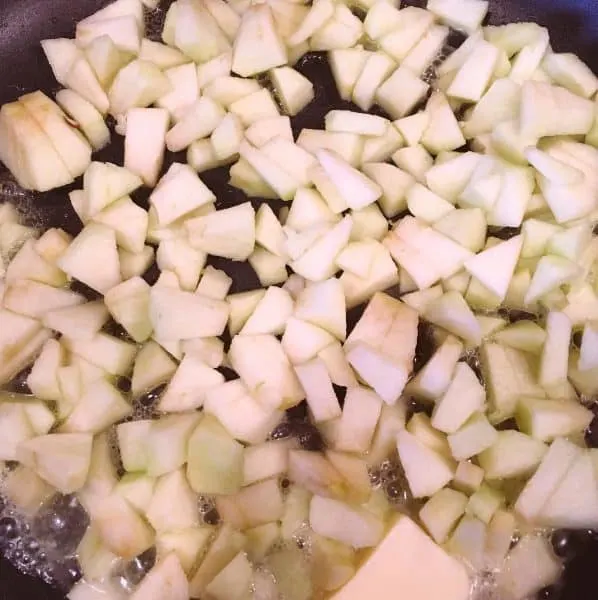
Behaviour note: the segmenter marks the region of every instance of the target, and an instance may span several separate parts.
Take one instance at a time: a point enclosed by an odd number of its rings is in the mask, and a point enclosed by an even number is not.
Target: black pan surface
[[[21,94],[37,89],[52,93],[58,89],[39,45],[41,39],[52,37],[73,37],[76,22],[107,4],[109,0],[0,0],[0,104],[14,100]],[[598,0],[490,0],[489,24],[498,24],[531,19],[549,28],[554,50],[575,52],[598,73]],[[598,600],[598,536],[588,535],[581,540],[583,549],[568,564],[562,585],[546,591],[545,600]],[[316,84],[316,99],[295,121],[296,130],[306,127],[323,127],[323,115],[333,107],[343,107],[331,81],[329,71],[322,57],[315,56],[303,61],[298,67]],[[81,227],[67,202],[66,189],[38,196],[22,197],[23,210],[31,214],[34,207],[35,222],[62,227],[74,233]],[[0,600],[63,600],[64,596],[38,580],[23,575],[0,556]],[[201,176],[216,194],[221,205],[234,204],[244,199],[243,194],[226,185],[226,172],[214,171]],[[228,263],[225,268],[234,276],[236,290],[257,287],[255,276],[239,264],[232,269]],[[117,143],[101,153],[98,160],[122,161],[122,146]],[[403,4],[425,5],[425,0],[405,0]],[[2,168],[0,164],[0,196],[2,192]],[[143,204],[145,200],[141,194],[136,200]]]

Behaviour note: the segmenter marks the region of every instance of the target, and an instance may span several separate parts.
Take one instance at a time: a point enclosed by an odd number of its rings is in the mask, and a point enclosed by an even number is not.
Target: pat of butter
[[[331,598],[331,600],[361,600],[368,598],[379,600],[395,600],[399,597],[403,600],[467,600],[470,595],[471,584],[466,570],[462,563],[448,554],[431,539],[425,533],[420,527],[407,517],[401,517],[393,526],[384,539],[363,564],[352,579]]]

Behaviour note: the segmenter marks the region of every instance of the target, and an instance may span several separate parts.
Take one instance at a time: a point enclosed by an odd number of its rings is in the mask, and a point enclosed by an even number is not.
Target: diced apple
[[[43,191],[62,186],[72,182],[73,178],[51,141],[42,128],[21,103],[15,102],[4,105],[0,111],[0,130],[2,142],[0,144],[0,158],[13,174],[19,184],[28,189]]]
[[[126,113],[128,109],[135,107],[148,107],[171,89],[171,85],[167,77],[152,63],[138,59],[130,63],[118,72],[109,90],[110,110],[113,115],[121,115]]]
[[[339,501],[318,496],[314,496],[311,502],[309,519],[311,527],[316,533],[339,541],[356,548],[370,547],[376,545],[383,536],[382,525],[372,514],[357,508],[353,508]]]
[[[36,318],[41,318],[49,312],[61,309],[81,305],[85,299],[80,295],[65,288],[57,288],[40,283],[24,279],[20,279],[10,284],[4,292],[3,304],[5,308],[19,314]]]
[[[443,396],[437,401],[432,420],[432,425],[437,429],[446,433],[454,433],[477,411],[483,410],[485,402],[485,393],[475,374],[466,363],[458,363],[452,380]]]
[[[196,493],[211,494],[209,493],[228,494],[234,493],[239,490],[243,479],[243,446],[232,438],[214,417],[206,416],[197,427],[191,436],[188,446],[189,450],[187,470],[187,475],[190,485]]]
[[[241,380],[234,380],[222,384],[206,391],[204,409],[206,413],[214,415],[222,424],[231,436],[238,440],[253,444],[264,442],[270,432],[280,419],[280,413],[272,408],[264,408],[251,396],[250,392]]]
[[[447,488],[443,488],[434,494],[426,503],[419,512],[420,519],[435,541],[440,544],[446,541],[452,530],[464,513],[467,502],[467,497],[463,493]]]
[[[552,400],[541,398],[522,398],[519,403],[516,415],[517,422],[521,431],[530,435],[536,439],[547,442],[559,437],[566,437],[584,431],[593,418],[593,413],[576,402],[560,400]]]
[[[524,476],[534,470],[540,463],[547,449],[543,443],[517,431],[512,430],[498,431],[494,442],[490,447],[479,454],[478,458],[480,465],[484,470],[488,479],[496,479],[510,477]]]
[[[536,593],[541,589],[555,582],[561,576],[562,566],[553,553],[547,539],[539,535],[528,534],[521,539],[508,555],[498,583],[499,589],[503,589],[516,600],[521,600]]]
[[[399,67],[380,86],[375,93],[376,102],[389,114],[392,119],[399,119],[405,116],[412,111],[419,101],[423,99],[430,86],[420,79],[407,68]],[[400,97],[396,95],[400,91]]]
[[[249,8],[243,15],[239,29],[235,38],[233,52],[232,71],[243,77],[249,77],[282,65],[287,62],[287,53],[284,45],[280,38],[275,26],[271,9],[269,5],[260,5]],[[292,45],[301,41],[289,38],[288,42]]]
[[[498,432],[491,426],[486,417],[482,414],[476,414],[456,432],[448,436],[448,441],[453,457],[457,460],[465,460],[482,452],[493,445],[498,440]]]
[[[31,439],[21,444],[19,450],[23,463],[35,470],[40,477],[65,495],[78,490],[85,484],[90,463],[92,443],[92,435],[84,433],[64,433],[62,434],[50,434]]]
[[[132,410],[130,405],[119,392],[119,391],[104,379],[99,379],[87,387],[67,419],[61,427],[60,431],[68,433],[91,433],[96,434],[130,414]]]
[[[141,583],[135,590],[131,596],[132,600],[150,600],[153,598],[166,595],[173,600],[186,600],[189,596],[189,585],[186,575],[176,554],[172,553],[158,561],[155,565],[144,578]]]
[[[397,436],[397,446],[400,459],[404,469],[410,489],[414,497],[419,498],[432,495],[443,487],[452,479],[454,471],[449,461],[441,455],[426,446],[410,433],[406,431],[400,431]]]
[[[170,47],[165,44],[145,38],[143,38],[140,45],[139,58],[155,64],[160,68],[164,70],[183,64],[189,60],[182,53],[175,48]]]
[[[341,409],[332,386],[331,381],[325,366],[321,360],[316,358],[306,363],[295,366],[295,372],[305,392],[308,405],[315,421],[317,422],[329,420],[341,416]]]
[[[91,161],[91,149],[85,137],[71,126],[66,119],[66,115],[62,111],[51,99],[41,92],[37,91],[20,97],[19,102],[39,126],[49,139],[62,161],[66,166],[72,177],[77,177],[83,174]]]
[[[425,400],[435,400],[441,397],[448,388],[453,376],[457,363],[463,350],[463,344],[453,336],[449,336],[437,350],[419,373],[409,383],[407,388],[409,392]]]

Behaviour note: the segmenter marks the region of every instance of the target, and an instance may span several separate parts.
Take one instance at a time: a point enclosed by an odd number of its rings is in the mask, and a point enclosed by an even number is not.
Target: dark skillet
[[[52,37],[73,37],[75,22],[107,4],[109,0],[0,0],[0,104],[13,100],[23,93],[37,89],[52,93],[58,88],[39,46],[40,39]],[[549,27],[554,50],[575,52],[598,73],[598,0],[491,0],[489,23],[496,24],[525,20],[532,20]],[[564,537],[564,546],[562,536],[553,541],[559,553],[574,555],[567,565],[563,585],[543,591],[541,597],[553,600],[594,600],[598,597],[598,536],[578,534]],[[296,128],[323,126],[323,116],[330,108],[342,106],[331,81],[329,72],[321,56],[302,61],[300,68],[317,86],[317,99],[295,122]],[[0,556],[0,600],[61,600],[65,596],[40,581],[21,574],[9,563]],[[36,224],[55,225],[76,232],[80,225],[66,200],[66,193],[62,190],[41,196],[22,198],[23,208],[30,213],[34,205]],[[237,203],[243,195],[226,185],[226,172],[212,171],[203,178],[219,197],[219,205]],[[227,268],[235,277],[236,289],[258,287],[254,276],[240,265],[235,265],[234,274],[228,264]],[[108,150],[101,153],[99,160],[122,161],[122,147],[113,143]],[[406,0],[402,3],[425,5],[425,0]],[[0,164],[0,202],[2,197],[3,168]],[[594,434],[594,441],[598,447],[598,435]],[[139,197],[138,202],[143,203],[145,198]]]

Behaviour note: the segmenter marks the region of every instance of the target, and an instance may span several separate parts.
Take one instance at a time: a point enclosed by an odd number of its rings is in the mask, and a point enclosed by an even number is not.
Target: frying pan
[[[0,0],[0,104],[14,100],[24,93],[37,89],[54,93],[58,88],[39,45],[41,38],[73,37],[75,23],[107,4],[109,0]],[[530,19],[549,28],[553,47],[556,51],[576,53],[598,73],[598,0],[490,0],[489,24],[499,24]],[[588,600],[598,598],[598,536],[585,536],[582,550],[567,565],[562,586],[545,594],[546,600]],[[345,107],[338,97],[324,61],[317,57],[298,66],[316,84],[316,100],[299,117],[294,125],[299,130],[304,127],[323,127],[323,115],[331,108]],[[34,214],[34,223],[62,227],[75,234],[80,226],[68,203],[65,189],[36,196],[28,195],[16,200],[28,214]],[[0,600],[64,600],[63,595],[40,581],[22,574],[0,556]],[[238,202],[242,194],[226,185],[226,172],[218,170],[201,175],[224,205]],[[236,290],[258,286],[255,276],[240,265],[231,266],[228,262],[225,267],[234,277]],[[122,161],[122,144],[115,143],[99,155],[98,160]],[[425,5],[425,0],[405,0],[403,4]],[[0,201],[2,192],[2,165],[0,165]],[[135,198],[143,204],[144,198]]]

